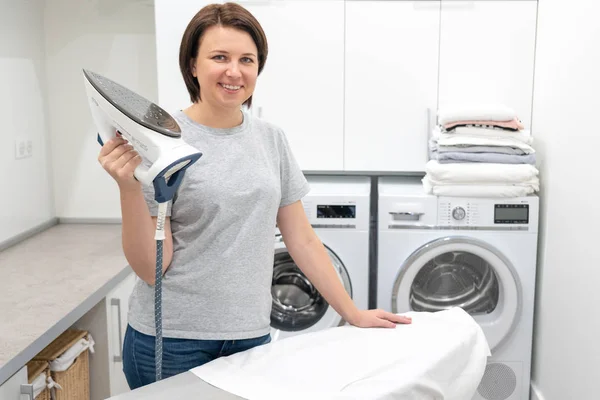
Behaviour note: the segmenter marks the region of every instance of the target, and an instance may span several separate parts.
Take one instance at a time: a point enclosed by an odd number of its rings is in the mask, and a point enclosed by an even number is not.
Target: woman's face
[[[206,102],[216,107],[225,108],[238,108],[253,94],[258,74],[258,53],[256,45],[248,33],[233,28],[216,25],[209,28],[205,31],[200,41],[200,47],[192,71],[200,86],[201,101]]]

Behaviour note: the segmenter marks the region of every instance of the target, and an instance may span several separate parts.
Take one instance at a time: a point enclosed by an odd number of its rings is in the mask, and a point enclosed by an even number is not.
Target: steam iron
[[[181,136],[181,130],[175,119],[160,107],[121,85],[99,74],[83,69],[86,91],[92,116],[98,131],[97,141],[102,145],[116,135],[118,131],[134,148],[144,160],[134,171],[134,177],[144,185],[153,185],[155,190],[155,199],[159,204],[155,238],[157,242],[157,248],[155,282],[155,361],[157,382],[162,378],[162,303],[161,295],[162,267],[162,246],[164,238],[164,227],[168,201],[172,200],[186,170],[202,156],[201,152],[184,142]]]
[[[184,171],[203,155],[196,149],[184,142],[181,136],[181,129],[173,117],[160,107],[121,85],[98,74],[84,69],[85,85],[92,115],[98,130],[98,142],[102,145],[116,135],[116,130],[129,142],[142,157],[145,162],[136,168],[134,175],[144,185],[154,184],[156,201],[162,203],[171,200],[182,179]],[[149,162],[151,166],[144,163]]]

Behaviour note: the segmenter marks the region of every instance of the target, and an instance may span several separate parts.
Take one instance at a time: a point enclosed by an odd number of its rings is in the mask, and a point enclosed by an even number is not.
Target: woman
[[[410,319],[378,310],[358,310],[337,277],[326,251],[309,224],[300,200],[310,189],[291,152],[284,134],[279,128],[252,116],[242,109],[242,105],[250,106],[257,78],[264,67],[268,51],[266,38],[260,25],[249,12],[235,3],[207,5],[191,20],[184,34],[180,48],[180,68],[192,102],[191,106],[173,115],[181,127],[183,139],[204,153],[203,157],[188,170],[167,215],[163,259],[163,374],[164,378],[183,372],[219,357],[246,350],[270,341],[271,286],[274,248],[274,228],[277,223],[292,258],[330,304],[348,323],[360,327],[395,327],[395,323],[410,323]],[[154,237],[157,206],[153,199],[153,187],[141,187],[132,174],[142,160],[125,140],[118,138],[104,144],[98,160],[116,181],[120,189],[123,225],[123,247],[126,258],[139,278],[130,299],[129,322],[124,342],[124,370],[131,389],[154,382],[154,346],[153,291],[156,247]],[[288,90],[295,90],[290,78]]]

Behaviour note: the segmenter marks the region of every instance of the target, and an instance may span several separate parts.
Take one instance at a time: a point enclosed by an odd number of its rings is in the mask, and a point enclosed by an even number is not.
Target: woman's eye
[[[222,61],[226,60],[226,56],[224,55],[216,55],[212,57],[213,60]],[[244,63],[253,63],[254,61],[252,58],[248,57],[244,57],[240,60]]]

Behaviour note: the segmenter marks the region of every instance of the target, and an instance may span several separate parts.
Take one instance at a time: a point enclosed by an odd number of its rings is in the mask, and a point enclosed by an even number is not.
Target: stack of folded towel
[[[425,191],[438,195],[480,197],[515,197],[527,195],[539,190],[538,171],[535,166],[535,150],[531,147],[532,137],[519,120],[514,110],[503,105],[483,105],[477,106],[448,108],[439,110],[438,117],[438,124],[433,130],[429,145],[430,149],[430,160],[425,168],[427,173],[423,180]]]

